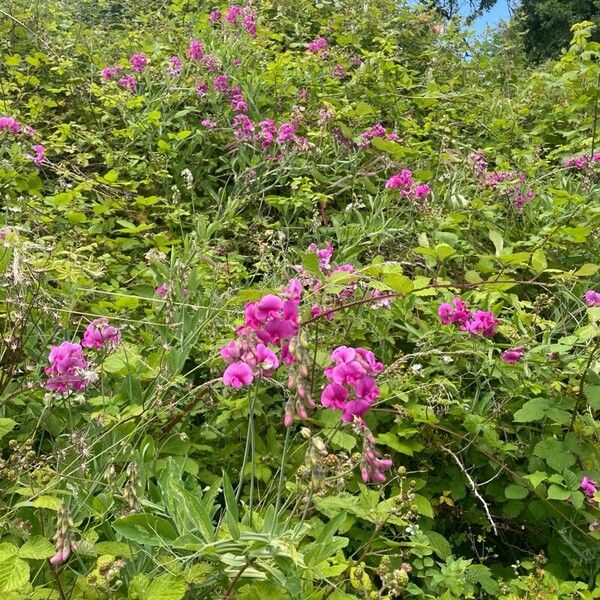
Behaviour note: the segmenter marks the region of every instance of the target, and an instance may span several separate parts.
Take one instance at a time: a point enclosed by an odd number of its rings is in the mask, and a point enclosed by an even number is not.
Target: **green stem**
[[[271,530],[271,534],[273,534],[276,524],[278,520],[282,494],[286,460],[287,460],[287,455],[289,443],[290,433],[290,428],[286,428],[286,434],[284,443],[284,447],[280,467],[279,479],[278,483],[276,503],[275,516]]]

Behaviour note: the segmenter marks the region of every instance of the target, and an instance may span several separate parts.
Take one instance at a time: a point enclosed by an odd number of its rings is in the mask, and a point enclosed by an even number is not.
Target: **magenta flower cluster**
[[[595,291],[590,289],[585,293],[584,297],[587,307],[600,307],[600,292]]]
[[[85,374],[89,366],[83,355],[83,350],[80,344],[64,341],[60,345],[52,347],[49,356],[50,366],[45,368],[45,372],[48,377],[46,384],[46,388],[52,391],[64,393],[70,390],[80,392],[86,389],[88,381]]]
[[[590,501],[594,501],[594,497],[597,492],[598,494],[598,484],[593,480],[587,476],[584,476],[581,482],[580,487],[583,492]]]
[[[328,41],[324,37],[319,37],[312,41],[307,44],[307,52],[317,55],[322,56],[326,55],[329,45]]]
[[[383,370],[383,364],[377,361],[371,351],[360,348],[352,348],[341,345],[330,354],[334,364],[324,369],[324,375],[330,382],[323,390],[321,396],[321,405],[341,411],[341,419],[345,422],[351,422],[364,416],[370,409],[373,403],[380,396],[380,391],[373,378]]]
[[[121,342],[121,333],[119,329],[109,324],[108,319],[103,317],[91,322],[86,329],[83,336],[82,346],[95,349],[100,349],[104,348],[113,349],[117,347]]]
[[[65,393],[70,391],[81,392],[85,390],[90,383],[96,379],[96,375],[85,358],[82,346],[97,350],[102,349],[113,350],[121,343],[121,332],[116,328],[110,325],[106,318],[100,318],[91,322],[84,333],[82,344],[66,341],[56,346],[52,346],[49,355],[49,366],[44,369],[48,378],[45,385],[48,390],[61,393]]]
[[[386,189],[398,190],[403,197],[418,201],[422,201],[427,199],[431,193],[431,187],[426,183],[416,184],[413,179],[413,172],[409,169],[403,169],[398,173],[389,178],[386,183]]]
[[[591,157],[587,155],[582,155],[568,158],[564,160],[564,167],[568,169],[579,170],[585,170],[595,165],[600,162],[600,153],[594,153]]]
[[[270,377],[278,368],[281,362],[289,364],[296,360],[289,350],[289,340],[298,333],[298,306],[300,301],[301,285],[297,280],[291,280],[281,296],[269,294],[254,303],[247,303],[245,309],[245,324],[236,330],[236,338],[227,343],[220,351],[221,357],[229,364],[223,375],[223,383],[228,386],[238,388],[251,384],[256,377]],[[269,345],[281,351],[279,358]]]
[[[256,37],[257,32],[256,19],[256,15],[250,6],[243,7],[238,5],[231,5],[226,10],[224,19],[227,24],[234,25],[239,25],[252,37]],[[215,9],[209,13],[209,23],[214,25],[221,22],[223,18],[222,11]]]
[[[490,173],[484,174],[483,180],[485,185],[494,189],[501,191],[512,200],[514,208],[520,210],[535,197],[534,191],[526,183],[526,176],[524,172],[506,171],[495,171]]]
[[[438,313],[440,320],[443,325],[458,324],[462,331],[467,331],[475,336],[480,335],[484,337],[490,337],[496,333],[496,326],[500,323],[492,312],[477,309],[474,313],[469,309],[464,301],[457,297],[450,303],[444,303],[439,306]]]
[[[379,122],[360,134],[361,140],[358,145],[362,148],[368,147],[371,145],[374,138],[380,138],[389,141],[398,142],[402,141],[399,135],[394,131],[388,133],[386,129]]]
[[[0,116],[0,132],[5,131],[12,133],[17,134],[21,132],[23,128],[21,124],[17,120],[12,117],[6,116]]]

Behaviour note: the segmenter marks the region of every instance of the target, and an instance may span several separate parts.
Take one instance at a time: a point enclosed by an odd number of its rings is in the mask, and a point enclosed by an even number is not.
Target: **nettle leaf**
[[[52,557],[56,551],[54,545],[45,538],[40,536],[34,536],[27,541],[24,545],[19,548],[18,554],[20,558],[27,559],[37,559],[39,560]]]
[[[151,581],[142,596],[143,600],[181,600],[185,594],[187,585],[183,579],[174,575],[163,575]]]
[[[551,484],[548,489],[547,494],[548,499],[561,500],[567,500],[571,496],[571,492],[563,487],[556,484]]]
[[[30,569],[29,564],[18,556],[19,550],[13,544],[3,543],[0,546],[0,591],[5,592],[11,592],[25,587],[29,582]]]
[[[600,385],[588,385],[584,387],[584,393],[588,403],[590,407],[594,410],[600,410]]]
[[[536,444],[533,451],[534,455],[538,456],[545,459],[548,465],[557,471],[561,472],[574,464],[576,460],[575,456],[568,450],[562,442],[552,438],[546,438]]]
[[[550,406],[550,401],[545,398],[535,398],[525,403],[521,408],[515,412],[513,419],[516,422],[521,422],[521,423],[541,420],[545,417],[546,413]]]
[[[7,434],[14,429],[17,424],[17,422],[12,419],[8,418],[0,418],[0,438],[4,437]]]
[[[529,490],[521,485],[515,484],[511,484],[504,489],[506,499],[518,500],[523,499],[529,494]]]

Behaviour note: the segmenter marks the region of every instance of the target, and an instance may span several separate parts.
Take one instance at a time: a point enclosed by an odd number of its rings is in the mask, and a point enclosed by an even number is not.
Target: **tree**
[[[572,35],[570,29],[573,24],[582,21],[591,21],[600,26],[600,0],[523,0],[519,11],[520,19],[519,26],[524,33],[524,45],[527,56],[533,62],[537,63],[560,54],[562,49],[568,47]],[[600,41],[600,28],[597,28],[593,37],[594,41]]]

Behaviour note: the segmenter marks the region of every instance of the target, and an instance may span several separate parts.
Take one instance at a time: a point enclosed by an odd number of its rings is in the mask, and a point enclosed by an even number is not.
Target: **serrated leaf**
[[[31,538],[20,547],[18,553],[19,557],[25,559],[35,559],[39,560],[52,557],[57,552],[53,544],[45,538],[40,536],[35,536]]]
[[[184,597],[186,590],[186,584],[184,580],[174,575],[163,575],[150,582],[143,596],[143,600],[180,600]]]
[[[567,500],[571,495],[570,491],[556,484],[551,484],[548,489],[547,494],[548,499],[561,500]]]
[[[515,484],[509,484],[505,489],[505,496],[507,499],[518,500],[523,499],[529,494],[529,490],[521,485]]]
[[[5,559],[0,562],[0,591],[9,592],[18,590],[26,586],[29,582],[29,577],[30,571],[28,563],[15,555]]]
[[[0,418],[0,438],[4,437],[7,434],[17,425],[17,422],[10,418]]]

